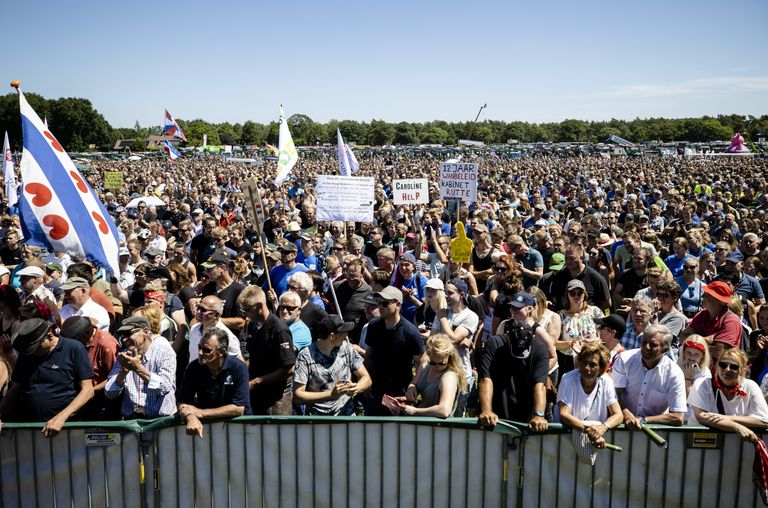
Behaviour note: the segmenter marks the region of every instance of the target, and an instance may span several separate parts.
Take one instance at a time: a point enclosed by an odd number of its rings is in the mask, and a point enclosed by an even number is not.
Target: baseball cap
[[[562,269],[565,263],[565,259],[564,254],[560,253],[554,253],[551,258],[550,263],[549,269],[554,271]]]
[[[230,261],[229,256],[223,251],[219,251],[214,254],[208,258],[205,262],[201,263],[201,266],[206,269],[214,268],[219,265],[228,265]]]
[[[572,291],[570,290],[580,289],[586,292],[586,288],[584,284],[581,280],[576,279],[572,279],[574,280],[569,281],[566,288],[566,291]]]
[[[90,286],[87,280],[81,277],[70,277],[59,287],[64,291],[65,291],[77,288],[89,288]]]
[[[131,333],[135,330],[140,329],[149,329],[151,328],[149,320],[147,318],[140,316],[132,316],[123,320],[121,326],[117,330],[117,334],[127,334]]]
[[[45,274],[42,268],[35,266],[26,266],[17,272],[18,277],[28,276],[33,277],[43,277]]]
[[[373,294],[377,297],[386,300],[394,300],[402,303],[403,299],[401,290],[396,288],[392,286],[387,286],[380,291]]]
[[[739,250],[735,251],[729,252],[725,259],[726,262],[738,263],[744,261],[744,257],[742,253]]]
[[[335,332],[349,332],[355,328],[355,324],[351,322],[345,322],[339,315],[329,315],[321,320],[317,325],[317,330],[320,338],[325,338]]]
[[[425,287],[429,289],[440,290],[440,291],[444,290],[444,284],[442,280],[438,278],[431,278],[433,279],[429,279]]]
[[[510,306],[517,308],[522,308],[536,305],[536,301],[533,296],[528,293],[524,291],[519,291],[514,294],[511,301],[509,303]]]
[[[620,338],[624,334],[626,330],[626,324],[624,319],[620,316],[616,314],[610,314],[609,316],[594,318],[593,319],[594,322],[599,325],[610,329],[616,332],[616,336]]]

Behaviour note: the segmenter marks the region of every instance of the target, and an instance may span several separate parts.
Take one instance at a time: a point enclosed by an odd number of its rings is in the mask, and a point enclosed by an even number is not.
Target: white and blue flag
[[[180,153],[178,151],[168,140],[164,141],[164,150],[169,156],[171,160],[175,160],[180,157]]]
[[[120,273],[118,262],[119,242],[117,229],[112,219],[96,194],[74,165],[62,146],[27,102],[23,93],[19,90],[23,140],[23,152],[21,162],[21,191],[19,197],[19,206],[23,233],[27,244],[43,247],[53,252],[62,252],[85,259],[116,274]]]
[[[357,160],[349,146],[345,144],[339,129],[337,127],[337,150],[339,162],[339,170],[341,176],[351,176],[352,173],[356,173],[359,169],[359,165]]]

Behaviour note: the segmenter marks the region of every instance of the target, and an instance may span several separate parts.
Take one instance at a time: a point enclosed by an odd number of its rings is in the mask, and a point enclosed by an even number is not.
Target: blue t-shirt
[[[191,404],[202,409],[211,409],[233,404],[244,407],[244,415],[252,415],[250,401],[248,367],[240,359],[226,355],[221,368],[217,374],[213,375],[208,367],[199,364],[197,359],[193,361],[187,366],[178,399],[179,403]]]
[[[300,351],[311,344],[312,340],[311,333],[307,325],[303,323],[300,319],[296,319],[289,327],[290,331],[291,331],[293,343],[297,350]]]
[[[672,274],[674,278],[682,277],[684,270],[683,266],[686,259],[693,257],[686,253],[683,258],[678,258],[674,253],[663,260],[665,264]]]
[[[398,289],[409,288],[417,288],[416,296],[420,301],[424,302],[427,281],[426,276],[419,274],[415,274],[411,279],[406,281],[400,278],[400,284],[396,286]],[[412,323],[414,322],[416,313],[418,306],[409,299],[404,298],[401,308],[401,316],[408,321]],[[419,279],[418,284],[417,283],[417,278]]]
[[[287,290],[288,282],[289,277],[295,273],[300,272],[307,272],[308,268],[302,264],[298,264],[291,270],[286,269],[284,265],[280,265],[273,267],[269,274],[273,287],[278,297]],[[261,287],[266,290],[269,287],[266,279]]]
[[[692,313],[698,312],[702,307],[703,287],[706,285],[699,279],[697,279],[689,286],[681,276],[675,280],[682,290],[680,298],[680,302],[683,312],[689,315]]]

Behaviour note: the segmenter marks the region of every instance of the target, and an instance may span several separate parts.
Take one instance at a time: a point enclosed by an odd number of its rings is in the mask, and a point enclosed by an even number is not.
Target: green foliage
[[[729,141],[734,132],[740,132],[747,141],[757,141],[759,136],[768,134],[768,116],[721,115],[712,117],[673,119],[655,118],[588,122],[576,119],[567,119],[558,123],[531,123],[519,121],[486,120],[470,126],[470,122],[448,122],[439,120],[422,123],[405,122],[391,123],[380,120],[365,122],[350,120],[331,120],[326,123],[315,122],[307,115],[299,113],[290,116],[287,121],[296,145],[335,144],[337,127],[346,142],[375,145],[392,144],[455,144],[457,140],[466,138],[471,129],[471,139],[488,143],[505,143],[512,138],[524,143],[556,141],[573,142],[601,142],[613,134],[635,142],[650,141]],[[137,121],[132,128],[112,128],[87,99],[77,98],[46,99],[34,93],[27,93],[26,98],[41,118],[47,118],[51,131],[68,151],[83,151],[93,144],[99,149],[111,149],[117,139],[136,139],[138,147],[151,134],[160,134],[161,126],[142,127]],[[249,121],[243,124],[211,123],[201,119],[186,121],[177,119],[192,146],[201,146],[203,135],[207,134],[209,144],[278,145],[279,125],[275,121],[265,124]],[[0,97],[0,129],[8,131],[13,151],[21,150],[21,127],[18,96],[12,93]]]

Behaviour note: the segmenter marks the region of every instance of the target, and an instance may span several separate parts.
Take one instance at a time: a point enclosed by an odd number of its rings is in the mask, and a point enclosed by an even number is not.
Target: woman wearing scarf
[[[759,387],[754,381],[745,378],[747,358],[743,352],[735,348],[723,351],[715,365],[713,378],[700,378],[694,383],[689,396],[688,403],[693,413],[688,421],[689,425],[701,424],[721,430],[736,432],[742,440],[754,443],[760,438],[748,427],[761,428],[768,428],[768,407]]]

